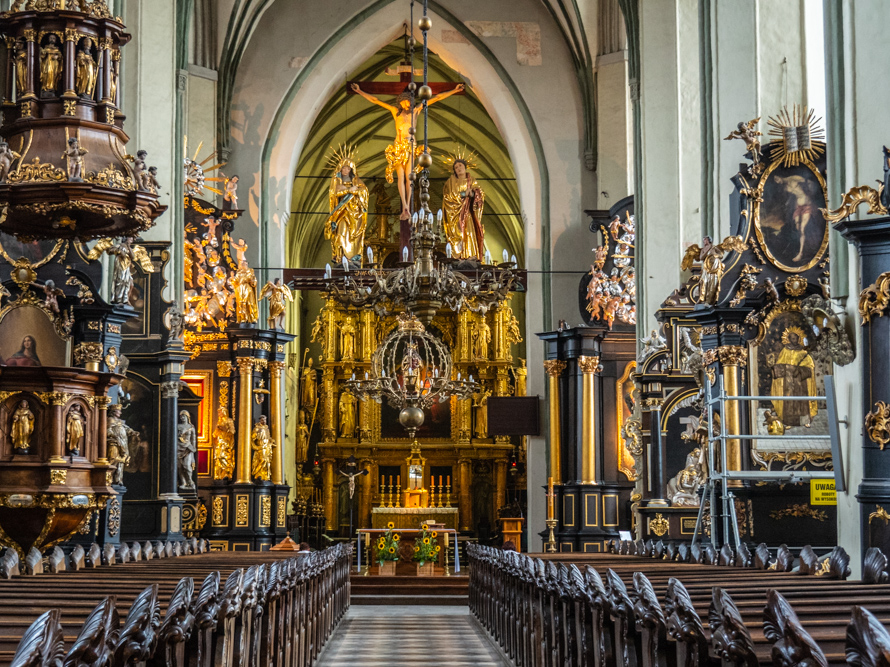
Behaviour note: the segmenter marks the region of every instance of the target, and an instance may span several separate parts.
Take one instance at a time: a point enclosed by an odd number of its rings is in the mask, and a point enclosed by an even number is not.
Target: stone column
[[[99,38],[99,75],[97,78],[97,97],[103,105],[110,105],[109,95],[110,91],[111,65],[111,40],[108,38]]]
[[[459,524],[460,530],[471,530],[472,526],[471,475],[471,459],[465,458],[459,460],[460,489],[459,487]]]
[[[740,387],[738,369],[745,366],[747,362],[747,350],[744,346],[724,345],[717,348],[718,357],[723,371],[724,389],[727,397],[739,396]],[[725,401],[725,426],[727,435],[741,434],[741,406],[739,401]],[[727,471],[742,471],[742,452],[741,441],[737,439],[729,439],[727,443]],[[730,480],[727,486],[734,487],[742,486],[742,482],[738,480]]]
[[[324,503],[325,525],[326,530],[333,530],[339,526],[335,526],[336,518],[335,514],[334,491],[334,467],[335,461],[332,459],[323,459],[322,463],[323,469],[323,483]]]
[[[577,359],[579,367],[583,374],[582,395],[582,460],[580,481],[585,484],[595,484],[597,479],[597,460],[598,454],[596,446],[597,439],[595,374],[602,369],[599,356],[582,356]]]
[[[646,468],[651,489],[643,496],[648,498],[646,502],[646,506],[668,506],[669,502],[665,499],[667,482],[666,473],[666,446],[662,437],[661,426],[661,411],[663,403],[663,399],[659,397],[651,397],[644,400],[643,407],[644,413],[648,411],[648,422],[650,438],[648,452],[644,452],[644,457],[648,457],[648,464]]]
[[[22,97],[34,98],[39,87],[39,59],[37,55],[36,35],[36,31],[32,29],[27,29],[23,31],[23,35],[26,41],[26,50],[28,67],[26,80],[27,90],[23,91],[25,95],[19,95],[16,101],[21,101]],[[32,110],[26,115],[33,115],[33,108],[29,106]]]
[[[15,39],[12,37],[5,37],[5,42],[7,47],[6,70],[6,85],[4,91],[4,104],[12,103],[15,81],[15,64],[14,60],[15,52]]]
[[[237,363],[239,371],[239,395],[237,427],[238,431],[236,475],[235,484],[251,484],[250,465],[250,446],[252,405],[253,359],[249,357],[242,357],[237,359]]]
[[[178,435],[177,431],[178,417],[178,399],[180,388],[180,380],[178,379],[161,382],[161,423],[158,484],[158,494],[160,498],[171,497],[178,497]]]
[[[567,364],[560,360],[548,360],[543,363],[548,376],[549,402],[550,457],[550,475],[557,484],[562,483],[561,456],[560,416],[559,395],[559,379]]]
[[[272,436],[275,443],[271,469],[272,483],[277,485],[284,484],[284,422],[285,416],[282,407],[282,373],[285,367],[285,361],[270,361],[268,364],[270,376],[270,416]]]

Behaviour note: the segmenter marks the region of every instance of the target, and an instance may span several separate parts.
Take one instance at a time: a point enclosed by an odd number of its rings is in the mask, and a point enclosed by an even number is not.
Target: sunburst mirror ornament
[[[825,149],[825,137],[824,130],[819,124],[821,120],[815,117],[815,111],[804,106],[795,105],[790,113],[786,106],[777,116],[769,118],[768,123],[770,127],[769,135],[780,140],[772,142],[771,155],[772,160],[781,160],[786,167],[799,165],[803,161],[813,162]]]

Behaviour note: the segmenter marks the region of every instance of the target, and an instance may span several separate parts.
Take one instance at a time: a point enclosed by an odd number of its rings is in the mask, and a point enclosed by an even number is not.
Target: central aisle
[[[318,667],[392,667],[401,665],[447,667],[456,666],[505,667],[509,665],[472,619],[467,607],[431,606],[352,606],[326,647],[318,663]]]

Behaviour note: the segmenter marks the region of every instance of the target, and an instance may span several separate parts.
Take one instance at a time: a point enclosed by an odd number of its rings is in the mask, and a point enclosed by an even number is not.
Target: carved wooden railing
[[[238,567],[224,578],[214,569],[200,581],[188,576],[179,579],[164,609],[159,598],[159,583],[153,583],[143,589],[122,616],[116,603],[114,577],[102,589],[109,594],[97,604],[78,631],[68,626],[63,634],[61,609],[46,610],[24,633],[10,664],[15,667],[54,665],[125,667],[129,665],[183,667],[217,665],[247,667],[272,666],[305,667],[312,665],[349,605],[349,567],[353,547],[344,543],[322,551]],[[125,562],[136,552],[166,558],[202,552],[207,544],[194,540],[175,550],[171,544],[122,545],[116,556]],[[85,561],[91,564],[103,559],[103,550],[89,548]],[[214,554],[200,557],[214,563]],[[36,586],[39,576],[26,578]],[[74,641],[64,639],[78,632]]]
[[[470,578],[469,601],[471,612],[518,667],[608,667],[703,667],[710,665],[745,667],[767,664],[789,667],[826,667],[833,664],[890,665],[890,635],[883,624],[888,622],[888,558],[875,548],[867,552],[862,581],[845,581],[850,573],[847,552],[837,546],[822,560],[807,546],[795,560],[786,546],[778,550],[774,561],[764,544],[754,550],[687,548],[683,545],[612,543],[611,555],[555,554],[540,558],[472,544],[468,545]],[[878,617],[865,609],[872,606]]]

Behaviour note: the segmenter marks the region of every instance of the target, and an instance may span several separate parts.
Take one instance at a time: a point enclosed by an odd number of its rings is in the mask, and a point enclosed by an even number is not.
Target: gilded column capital
[[[660,397],[652,397],[645,399],[643,406],[651,410],[661,410],[664,402],[664,399]]]
[[[284,361],[268,361],[268,367],[270,371],[270,375],[274,378],[280,376],[286,365]]]
[[[566,367],[566,362],[561,360],[548,360],[544,362],[544,367],[547,374],[551,377],[558,377],[562,374]]]
[[[78,31],[73,28],[66,28],[64,33],[66,42],[77,42],[79,38]]]
[[[717,348],[717,355],[722,366],[746,366],[748,358],[748,351],[746,347],[742,346],[725,345]]]
[[[254,359],[251,357],[238,357],[237,362],[239,373],[243,375],[251,373],[253,369]]]
[[[37,32],[33,29],[25,29],[22,34],[27,42],[35,42],[37,37]]]
[[[95,405],[101,410],[106,410],[111,403],[112,399],[107,396],[95,396],[94,401]]]
[[[578,365],[584,374],[593,374],[602,371],[603,367],[600,363],[600,356],[580,356],[578,359]]]

